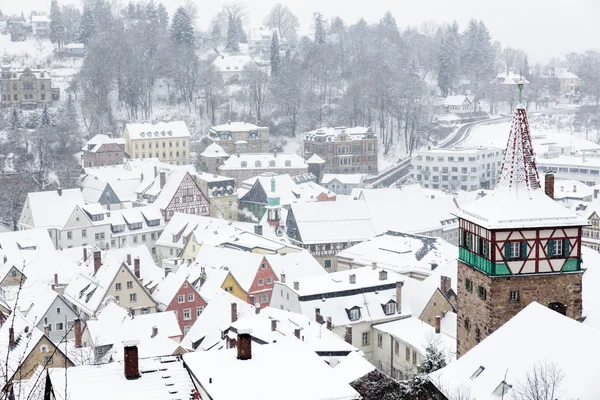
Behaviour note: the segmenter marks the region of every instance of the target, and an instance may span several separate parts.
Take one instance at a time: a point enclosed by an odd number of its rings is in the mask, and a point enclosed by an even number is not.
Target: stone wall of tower
[[[458,261],[458,274],[457,352],[459,357],[464,354],[478,343],[476,336],[476,328],[480,330],[480,341],[484,339],[533,301],[537,302],[545,306],[552,302],[559,302],[566,305],[566,315],[578,321],[582,315],[582,272],[543,274],[502,277],[491,277],[463,263]],[[511,302],[510,291],[519,291],[519,301]],[[469,279],[474,283],[472,292],[465,289],[465,279]],[[486,299],[479,298],[478,286],[483,286],[486,290]]]

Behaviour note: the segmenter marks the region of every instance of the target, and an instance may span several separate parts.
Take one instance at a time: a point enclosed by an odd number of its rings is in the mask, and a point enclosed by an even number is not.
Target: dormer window
[[[291,167],[291,162],[290,160],[286,160],[285,163],[285,167]]]
[[[384,312],[385,315],[394,315],[396,310],[396,302],[392,300],[389,301],[389,302],[383,305],[382,305]]]
[[[256,168],[260,168],[261,166],[261,162],[259,161],[255,161],[255,166]]]
[[[350,309],[347,309],[348,317],[350,321],[358,321],[361,317],[360,307],[356,306]]]
[[[273,160],[272,159],[269,163],[269,167],[275,167],[275,161]]]
[[[246,161],[242,161],[241,163],[241,167],[244,168],[248,167],[247,166],[247,162]]]
[[[94,214],[96,215],[92,215],[91,218],[92,221],[100,221],[104,219],[104,214]]]

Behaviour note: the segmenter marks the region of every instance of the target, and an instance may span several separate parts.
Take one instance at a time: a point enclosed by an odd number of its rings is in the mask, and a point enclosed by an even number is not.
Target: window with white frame
[[[378,334],[377,341],[377,346],[380,348],[384,347],[383,346],[383,336],[382,334]]]
[[[365,346],[369,345],[370,342],[369,337],[369,332],[367,331],[362,333],[362,345]]]
[[[203,311],[204,307],[200,306],[201,307],[197,307],[197,317],[199,317]]]
[[[510,245],[510,258],[512,259],[516,259],[520,258],[521,250],[521,242],[511,242]]]
[[[385,304],[385,310],[384,310],[386,315],[391,315],[395,313],[395,303],[393,302],[387,302],[389,303]]]
[[[178,295],[178,303],[184,303],[185,299],[185,296],[183,295]]]
[[[187,297],[187,301],[189,302],[193,302],[195,298],[194,293],[189,293]]]
[[[191,318],[191,309],[189,308],[183,310],[183,319],[186,320],[190,320]]]
[[[260,299],[262,304],[268,304],[269,302],[269,298],[268,294],[261,294],[261,295]]]
[[[360,319],[360,309],[358,308],[353,308],[349,310],[349,319],[352,321],[356,321]]]
[[[136,302],[137,300],[137,294],[135,293],[131,293],[129,297],[129,301],[132,302]]]
[[[264,281],[261,277],[258,281],[258,286],[262,286],[264,285]]]

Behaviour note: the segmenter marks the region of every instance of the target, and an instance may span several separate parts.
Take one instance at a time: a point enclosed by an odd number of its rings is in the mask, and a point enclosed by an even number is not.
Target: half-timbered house
[[[462,355],[496,330],[530,303],[536,301],[576,320],[581,318],[582,304],[581,238],[583,226],[587,225],[587,220],[553,201],[553,175],[546,175],[546,191],[541,189],[525,108],[521,101],[515,112],[498,184],[492,193],[461,209],[457,214],[459,221],[458,297],[458,354]]]

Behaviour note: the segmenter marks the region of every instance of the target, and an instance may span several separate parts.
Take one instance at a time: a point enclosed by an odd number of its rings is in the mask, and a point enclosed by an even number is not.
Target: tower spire
[[[523,92],[524,84],[521,80],[518,85],[519,91],[519,103],[516,108],[512,119],[511,128],[505,153],[499,177],[498,187],[514,188],[523,187],[529,190],[539,189],[541,187],[530,132],[526,111],[523,102]]]

